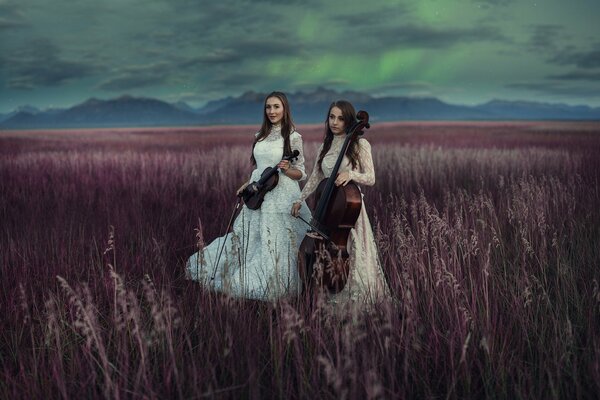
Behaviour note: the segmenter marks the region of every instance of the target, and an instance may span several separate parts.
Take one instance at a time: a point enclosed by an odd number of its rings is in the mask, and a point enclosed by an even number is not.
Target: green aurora
[[[527,100],[600,106],[600,4],[597,0],[547,1],[498,0],[346,1],[328,1],[223,0],[218,2],[183,0],[53,0],[0,0],[0,113],[7,112],[26,103],[40,108],[70,106],[91,97],[112,98],[127,94],[152,97],[172,102],[185,101],[196,107],[208,101],[249,91],[308,91],[321,86],[337,90],[355,90],[378,96],[434,96],[451,103],[474,104],[496,99]]]

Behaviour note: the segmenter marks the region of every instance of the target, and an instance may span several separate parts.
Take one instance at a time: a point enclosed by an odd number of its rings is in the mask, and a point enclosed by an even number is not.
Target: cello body
[[[305,287],[312,286],[321,287],[332,293],[338,293],[344,288],[348,278],[350,267],[349,263],[348,242],[350,231],[354,228],[362,207],[362,195],[359,188],[353,181],[344,186],[334,187],[331,198],[321,227],[330,232],[329,241],[315,235],[307,235],[302,242],[299,250],[298,265],[301,281]],[[316,190],[315,197],[320,199],[326,184],[327,180],[323,180]],[[336,229],[326,229],[329,227],[336,227]]]

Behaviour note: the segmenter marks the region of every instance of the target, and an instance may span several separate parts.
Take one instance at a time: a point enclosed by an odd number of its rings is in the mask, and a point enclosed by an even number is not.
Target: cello
[[[349,273],[349,255],[347,247],[350,231],[355,225],[362,207],[362,194],[356,183],[351,181],[345,186],[336,186],[335,182],[342,162],[351,141],[360,135],[364,134],[363,129],[370,129],[369,116],[366,111],[359,111],[353,124],[347,128],[345,139],[335,165],[329,177],[321,181],[315,192],[317,203],[311,222],[304,221],[313,228],[308,231],[300,246],[298,254],[298,268],[303,294],[309,295],[319,288],[324,289],[331,293],[339,293],[346,284]]]

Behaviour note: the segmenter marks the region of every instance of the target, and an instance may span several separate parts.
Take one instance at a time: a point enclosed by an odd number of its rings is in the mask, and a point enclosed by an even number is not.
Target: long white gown
[[[355,226],[350,232],[348,246],[350,258],[350,269],[347,284],[341,292],[329,296],[328,302],[338,304],[372,304],[390,295],[389,288],[385,279],[379,258],[370,222],[363,203],[359,216]],[[366,139],[360,138],[358,142],[359,148],[359,164],[353,169],[349,158],[345,155],[338,172],[348,172],[351,180],[358,184],[371,186],[375,184],[375,176],[370,145]],[[317,166],[318,157],[317,155],[314,168],[299,198],[303,205],[306,198],[313,193],[322,180],[329,177],[335,165],[345,138],[342,134],[342,136],[334,136],[331,147],[322,160],[322,170]],[[322,148],[322,144],[316,154],[320,155]]]
[[[243,206],[232,227],[232,232],[225,236],[216,239],[202,250],[189,257],[187,267],[190,277],[211,289],[236,297],[263,300],[275,300],[279,298],[298,295],[300,287],[297,269],[297,251],[307,229],[306,224],[290,215],[291,203],[301,195],[298,182],[280,173],[278,185],[265,195],[261,208],[253,210]],[[284,142],[280,126],[274,126],[267,137],[256,143],[253,153],[257,164],[248,182],[258,181],[265,168],[274,166],[282,159]],[[304,163],[302,135],[294,131],[290,136],[291,149],[300,151],[299,158],[291,163],[292,167],[302,172],[302,179],[306,179]],[[304,216],[308,221],[310,214],[306,206]],[[218,256],[224,242],[222,256]]]

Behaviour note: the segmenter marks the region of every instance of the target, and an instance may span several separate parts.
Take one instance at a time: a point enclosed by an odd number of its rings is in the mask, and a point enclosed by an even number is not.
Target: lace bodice
[[[329,177],[335,165],[346,136],[334,136],[331,147],[323,159],[322,164],[322,171],[318,166],[318,157],[324,145],[320,145],[312,172],[308,180],[301,193],[301,195],[297,202],[303,201],[312,194],[322,180]],[[375,183],[375,176],[370,144],[366,139],[360,138],[358,142],[359,148],[359,164],[353,169],[349,158],[345,155],[338,172],[348,172],[351,180],[358,184],[373,186]]]
[[[283,154],[284,139],[281,135],[281,125],[274,125],[271,130],[268,136],[257,142],[254,151],[254,156],[257,162],[256,168],[252,175],[250,182],[255,180],[257,173],[259,178],[263,170],[268,167],[272,167],[282,160]],[[297,150],[299,151],[298,159],[291,162],[291,167],[301,171],[302,175],[301,180],[306,179],[303,150],[303,143],[301,135],[294,130],[290,135],[290,145],[292,151]]]
[[[281,126],[273,126],[269,135],[256,143],[253,153],[257,164],[255,169],[252,172],[248,183],[259,180],[264,170],[268,167],[273,167],[281,161],[283,154],[284,139],[281,135]],[[277,213],[284,212],[289,213],[290,204],[299,197],[300,189],[297,181],[290,178],[284,174],[280,172],[277,187],[265,195],[264,200],[267,205],[262,208],[267,212],[273,212]],[[299,170],[302,174],[301,180],[306,179],[303,150],[303,144],[301,135],[294,130],[290,135],[290,140],[291,150],[299,150],[299,155],[297,160],[291,162],[291,167]]]

